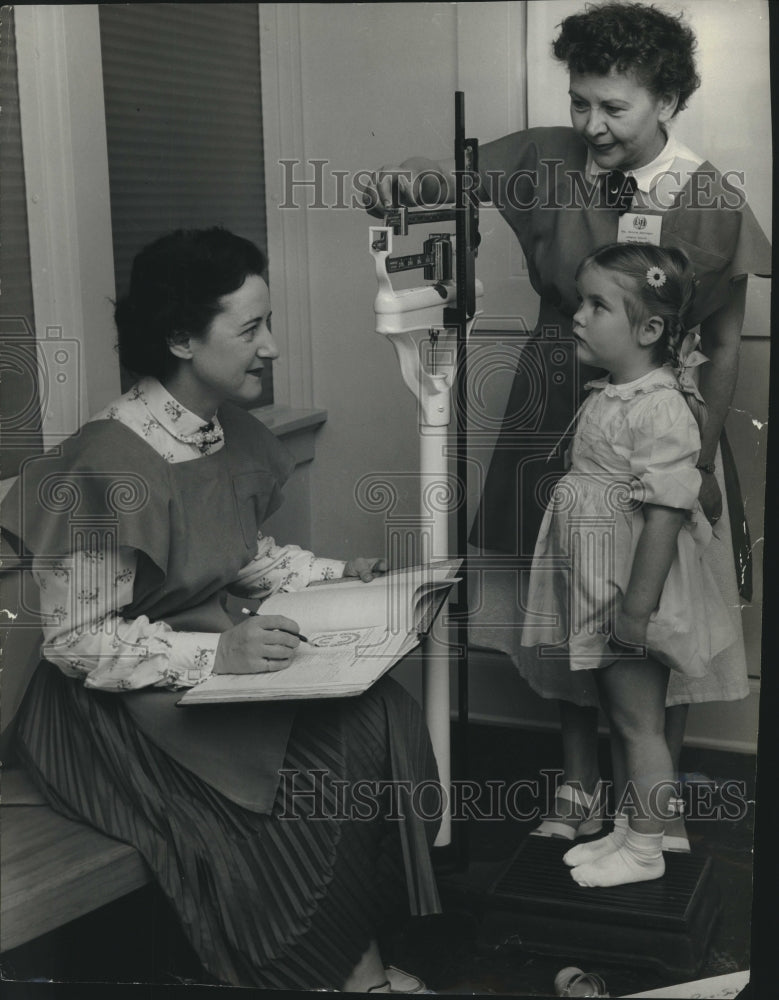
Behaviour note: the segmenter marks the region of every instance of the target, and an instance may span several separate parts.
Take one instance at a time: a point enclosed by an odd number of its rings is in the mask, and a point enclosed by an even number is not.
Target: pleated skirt
[[[410,797],[398,809],[397,782],[413,788],[433,787],[438,775],[427,731],[417,703],[388,677],[357,698],[302,702],[296,715],[272,812],[261,815],[238,806],[165,754],[135,726],[119,695],[89,691],[44,661],[38,669],[22,708],[17,739],[20,757],[53,808],[136,847],[178,915],[183,930],[210,976],[236,986],[284,989],[340,988],[374,936],[402,914],[440,911],[429,851],[439,823],[434,808],[414,809]]]

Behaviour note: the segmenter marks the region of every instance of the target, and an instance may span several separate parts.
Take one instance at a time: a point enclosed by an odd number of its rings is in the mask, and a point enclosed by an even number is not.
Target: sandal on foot
[[[691,849],[689,841],[687,837],[677,836],[663,835],[661,848],[663,852],[674,853],[691,853]]]
[[[386,980],[382,983],[368,989],[366,993],[427,994],[433,994],[434,991],[428,990],[424,982],[417,977],[390,965],[385,968]]]
[[[685,830],[682,835],[676,834],[664,834],[662,841],[662,851],[673,853],[691,853],[691,847]],[[684,810],[684,801],[680,798],[675,798],[670,800],[669,805],[675,815],[675,818],[683,816]]]
[[[531,831],[531,836],[554,837],[572,841],[579,837],[590,836],[601,831],[606,810],[606,804],[602,783],[598,782],[592,795],[588,795],[577,785],[562,783],[557,789],[555,796],[555,808],[558,816],[546,817],[535,830]],[[578,823],[574,826],[566,823],[557,817],[567,815]],[[575,816],[573,808],[576,804],[584,814],[580,817]]]
[[[561,970],[555,977],[554,984],[556,994],[561,997],[609,997],[604,980],[596,974],[586,973],[575,967],[568,967]]]

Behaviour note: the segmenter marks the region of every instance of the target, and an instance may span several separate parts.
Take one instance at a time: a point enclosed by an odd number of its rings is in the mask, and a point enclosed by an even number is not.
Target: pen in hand
[[[287,630],[281,629],[274,629],[280,631],[284,631],[288,634],[292,635],[296,635],[301,642],[309,643],[309,639],[301,633],[294,633]],[[242,608],[241,611],[243,614],[251,616],[258,616],[258,612],[250,610],[249,608]]]

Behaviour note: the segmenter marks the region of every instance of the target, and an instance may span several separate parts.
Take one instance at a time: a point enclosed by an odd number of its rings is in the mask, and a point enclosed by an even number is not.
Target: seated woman
[[[283,670],[296,655],[299,628],[291,619],[230,613],[227,592],[255,598],[343,575],[370,579],[387,568],[383,560],[323,560],[295,546],[278,546],[261,531],[262,522],[281,502],[281,487],[295,465],[290,455],[245,407],[258,404],[264,360],[279,356],[269,328],[270,303],[263,255],[253,244],[222,229],[172,232],[147,247],[134,260],[129,293],[116,307],[120,359],[141,381],[54,451],[30,462],[4,504],[3,522],[15,547],[33,557],[32,572],[40,589],[45,655],[30,683],[17,718],[17,752],[51,806],[137,848],[180,918],[185,933],[211,977],[236,986],[418,993],[424,985],[415,977],[383,964],[376,941],[383,924],[407,902],[415,915],[440,911],[429,851],[437,824],[411,815],[389,822],[379,793],[382,782],[435,780],[438,772],[417,702],[388,677],[358,698],[175,708],[182,690],[211,674]],[[371,816],[351,796],[356,783],[378,791]]]

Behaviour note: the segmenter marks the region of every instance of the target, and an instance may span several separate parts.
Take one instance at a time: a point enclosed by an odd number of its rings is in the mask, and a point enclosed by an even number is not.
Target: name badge
[[[654,213],[626,213],[619,218],[618,226],[617,243],[631,243],[660,245],[662,222],[662,215]]]

